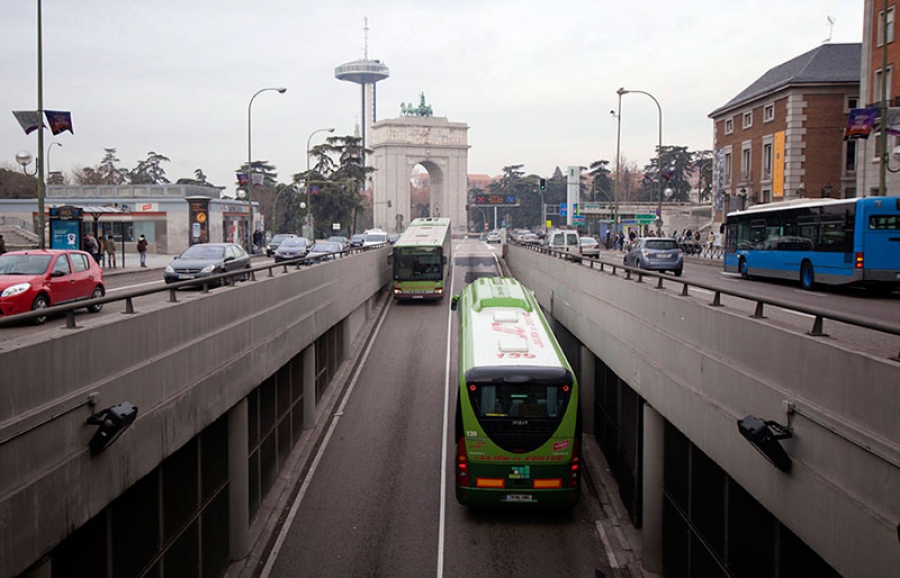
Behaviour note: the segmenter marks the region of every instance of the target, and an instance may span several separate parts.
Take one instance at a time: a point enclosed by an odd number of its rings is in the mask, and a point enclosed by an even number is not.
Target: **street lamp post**
[[[310,168],[309,164],[310,150],[310,145],[312,137],[319,132],[324,132],[333,133],[336,128],[322,128],[313,131],[308,137],[306,145],[306,164],[307,164],[305,176],[306,184],[305,182],[307,197],[307,223],[309,239],[314,241],[314,225],[312,211],[311,198],[309,184],[309,176]]]
[[[621,104],[622,96],[625,92],[623,87],[617,90],[618,100],[618,107],[616,112],[617,124],[616,155],[616,179],[614,183],[614,202],[612,228],[613,228],[613,248],[616,245],[618,237],[618,204],[620,184],[621,179],[620,150],[621,122]]]
[[[251,136],[251,112],[254,99],[263,92],[270,91],[276,91],[282,94],[286,92],[287,89],[283,87],[270,87],[258,90],[251,98],[248,105],[248,125],[247,136],[248,160],[247,169],[248,173],[247,196],[249,212],[249,219],[248,228],[253,229],[253,212],[251,191],[253,186],[252,169]],[[253,230],[247,230],[247,242],[248,252],[253,254],[252,240]]]
[[[50,166],[50,151],[54,145],[62,146],[62,143],[55,141],[50,143],[47,148],[47,176],[49,177],[52,173]]]
[[[662,159],[662,110],[659,102],[653,95],[645,91],[637,90],[627,90],[621,87],[617,92],[620,98],[620,109],[621,107],[621,96],[624,94],[633,93],[644,94],[653,100],[658,109],[658,169],[659,173],[658,178],[658,191],[657,222],[657,235],[661,235],[662,220],[661,207],[663,194]]]

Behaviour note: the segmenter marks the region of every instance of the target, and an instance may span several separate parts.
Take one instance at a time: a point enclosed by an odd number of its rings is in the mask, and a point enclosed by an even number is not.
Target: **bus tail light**
[[[457,450],[456,475],[456,485],[467,487],[470,485],[470,481],[468,468],[466,447],[464,438],[461,438],[458,443]]]
[[[554,479],[535,479],[533,482],[533,489],[561,489],[563,485],[562,479],[558,478]]]
[[[862,252],[856,252],[855,255],[855,265],[854,265],[856,269],[863,269],[864,267],[864,253]]]
[[[502,478],[476,478],[475,487],[482,488],[501,489],[505,488],[505,480]]]
[[[580,439],[576,438],[573,441],[573,446],[572,459],[570,466],[568,485],[569,488],[575,488],[579,487],[581,474],[580,470],[581,466],[580,461]]]

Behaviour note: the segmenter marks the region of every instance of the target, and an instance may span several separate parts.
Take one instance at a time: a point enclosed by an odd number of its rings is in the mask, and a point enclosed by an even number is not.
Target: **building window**
[[[858,97],[848,97],[846,103],[845,110],[849,112],[850,110],[858,108],[858,104],[859,100]]]
[[[856,163],[857,141],[852,139],[845,142],[845,159],[844,170],[845,174],[854,173],[856,170]]]
[[[748,147],[742,149],[741,174],[741,181],[746,182],[750,181],[751,175],[751,149]]]
[[[726,135],[731,134],[733,134],[733,118],[729,118],[724,121],[724,131]]]
[[[880,69],[875,72],[873,97],[872,101],[876,103],[881,102],[882,98],[882,70]],[[887,89],[886,96],[886,100],[891,101],[892,73],[892,64],[887,69],[887,73],[885,81],[886,82],[885,87]]]
[[[766,143],[763,145],[762,160],[762,180],[771,180],[772,176],[773,160],[773,143]]]
[[[753,116],[752,111],[743,113],[743,128],[746,129],[751,128],[753,123]]]
[[[775,116],[775,111],[774,104],[769,104],[764,107],[764,122],[770,122],[774,120]]]
[[[890,7],[887,11],[887,39],[888,43],[893,42],[894,38],[894,8]],[[884,34],[884,12],[883,10],[879,12],[877,27],[877,46],[881,46],[883,44]]]
[[[724,154],[723,168],[724,176],[724,180],[728,183],[730,183],[732,179],[732,156],[730,152]]]

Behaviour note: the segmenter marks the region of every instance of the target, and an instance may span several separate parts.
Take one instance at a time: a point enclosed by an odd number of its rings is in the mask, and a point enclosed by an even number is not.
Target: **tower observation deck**
[[[367,37],[368,29],[367,18],[364,28],[365,36],[364,55],[363,59],[352,61],[336,67],[334,73],[336,79],[361,84],[362,113],[361,118],[361,144],[363,149],[362,158],[362,165],[366,166],[364,149],[367,145],[367,129],[377,121],[376,114],[376,96],[375,83],[389,77],[389,68],[379,60],[368,60],[368,46]]]

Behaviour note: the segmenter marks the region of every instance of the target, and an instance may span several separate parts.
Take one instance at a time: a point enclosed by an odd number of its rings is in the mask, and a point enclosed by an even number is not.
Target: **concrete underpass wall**
[[[17,575],[185,443],[225,413],[276,370],[336,324],[349,317],[349,329],[355,336],[365,322],[371,301],[390,281],[386,249],[351,255],[332,263],[266,276],[203,295],[195,291],[178,291],[179,301],[142,309],[138,300],[135,316],[104,316],[102,325],[57,332],[50,340],[0,353],[0,547],[0,576]],[[91,456],[87,445],[98,427],[84,424],[92,412],[126,401],[139,407],[138,419],[123,435],[97,456]],[[88,405],[88,396],[94,392],[95,407]]]
[[[900,470],[900,367],[897,363],[847,351],[834,341],[785,330],[726,308],[710,307],[706,298],[680,296],[681,284],[669,283],[661,291],[653,281],[641,283],[513,246],[506,246],[506,263],[512,274],[535,292],[541,304],[657,411],[844,576],[888,576],[900,569],[900,545],[898,541]],[[782,442],[794,463],[790,475],[771,467],[738,432],[736,420],[750,414],[788,424],[784,400],[794,403],[800,412],[790,420],[794,438]]]

